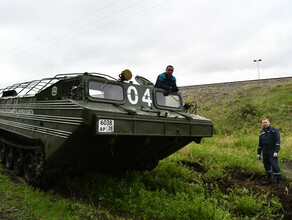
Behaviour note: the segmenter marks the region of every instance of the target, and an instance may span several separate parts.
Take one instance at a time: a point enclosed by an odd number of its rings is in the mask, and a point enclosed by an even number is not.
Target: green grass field
[[[238,90],[231,94],[225,95],[221,100],[212,100],[212,94],[204,100],[197,100],[199,105],[198,114],[211,119],[214,124],[215,134],[213,138],[204,139],[200,145],[192,143],[159,163],[158,167],[149,172],[131,172],[115,174],[103,174],[91,173],[85,174],[81,177],[65,177],[56,181],[55,185],[48,189],[44,190],[34,188],[11,178],[0,164],[0,219],[282,219],[289,219],[292,215],[292,184],[291,171],[292,159],[292,83],[266,88],[262,86],[252,86],[243,91]],[[265,179],[263,164],[256,158],[258,141],[258,135],[261,129],[260,119],[264,117],[270,117],[273,126],[279,129],[281,133],[280,165],[283,173],[283,182],[281,190],[277,190],[276,186],[262,186],[261,184]]]

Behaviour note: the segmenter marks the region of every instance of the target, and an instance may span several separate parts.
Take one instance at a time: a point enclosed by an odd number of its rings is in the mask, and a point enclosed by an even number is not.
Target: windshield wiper
[[[137,115],[137,112],[133,110],[132,110],[120,105],[121,104],[114,104],[114,106],[121,108],[127,112],[128,114],[133,115]]]
[[[175,110],[174,112],[183,116],[190,120],[194,119],[192,118],[194,117],[189,116],[187,113],[181,112]]]
[[[106,80],[102,86],[101,85],[100,89],[101,91],[106,84],[107,84],[108,80],[106,78]]]

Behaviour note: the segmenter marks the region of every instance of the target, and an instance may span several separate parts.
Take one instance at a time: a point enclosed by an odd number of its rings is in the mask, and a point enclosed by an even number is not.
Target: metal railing
[[[27,82],[17,83],[2,89],[0,89],[0,97],[3,97],[3,92],[15,90],[17,95],[14,95],[14,97],[33,96],[61,80],[62,80],[75,77],[84,75],[95,76],[116,80],[118,80],[106,74],[91,72],[93,73],[84,72],[86,73],[74,73],[58,74],[54,77],[50,78],[44,78],[39,80],[35,80]]]

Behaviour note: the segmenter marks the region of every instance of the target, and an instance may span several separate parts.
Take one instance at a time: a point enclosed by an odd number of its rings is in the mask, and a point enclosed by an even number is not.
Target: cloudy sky
[[[99,72],[108,74],[116,78],[122,70],[129,68],[134,75],[141,75],[154,82],[158,74],[164,71],[167,64],[172,64],[175,68],[174,74],[177,79],[178,86],[258,79],[257,63],[252,61],[257,58],[262,60],[259,64],[260,78],[268,78],[292,76],[292,1],[284,0],[222,0],[218,1],[192,0],[80,0],[14,0],[10,1],[0,0],[0,67],[1,75],[0,88],[5,87],[14,83],[53,76],[59,73],[86,72]]]

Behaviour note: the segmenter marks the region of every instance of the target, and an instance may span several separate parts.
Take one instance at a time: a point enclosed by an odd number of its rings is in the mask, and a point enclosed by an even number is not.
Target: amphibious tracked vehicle
[[[136,81],[140,84],[135,84],[129,80],[131,72],[127,70],[116,79],[108,75],[97,73],[82,73],[60,74],[50,78],[15,84],[0,90],[0,162],[5,164],[9,168],[14,168],[16,175],[23,175],[27,181],[39,176],[44,168],[64,168],[68,167],[78,170],[103,170],[152,169],[157,165],[159,161],[175,152],[193,141],[199,143],[203,137],[211,137],[213,133],[213,126],[210,120],[195,114],[186,113],[180,93],[171,93],[155,87],[149,81],[142,77],[136,76]]]

